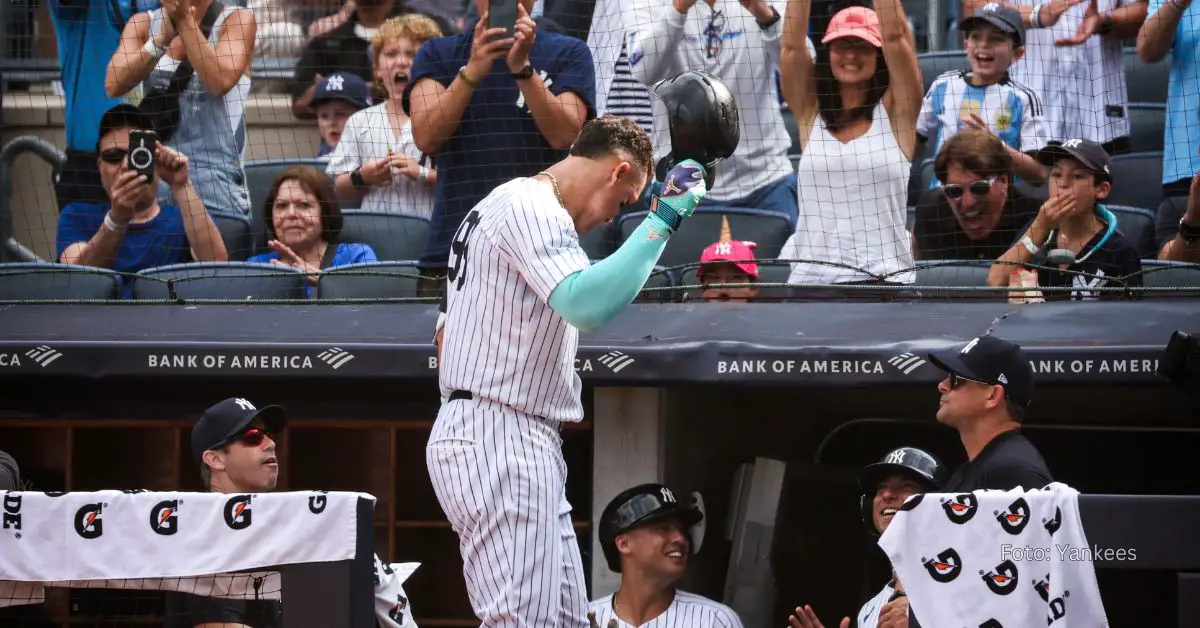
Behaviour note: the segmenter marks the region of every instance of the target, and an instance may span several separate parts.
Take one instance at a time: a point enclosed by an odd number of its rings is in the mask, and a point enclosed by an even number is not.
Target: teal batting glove
[[[658,194],[654,195],[651,202],[651,213],[662,221],[671,232],[677,231],[684,218],[691,215],[707,193],[704,167],[696,161],[689,159],[671,167]]]

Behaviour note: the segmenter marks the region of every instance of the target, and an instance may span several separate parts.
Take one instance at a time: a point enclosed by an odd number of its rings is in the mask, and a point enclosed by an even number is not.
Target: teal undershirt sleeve
[[[565,320],[582,331],[591,331],[605,324],[631,303],[644,286],[666,245],[670,232],[665,221],[650,213],[643,222],[613,254],[581,271],[569,275],[555,287],[548,302],[551,308]]]

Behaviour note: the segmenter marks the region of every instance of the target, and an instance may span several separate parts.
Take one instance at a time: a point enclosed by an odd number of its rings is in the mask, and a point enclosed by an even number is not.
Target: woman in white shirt
[[[326,172],[335,178],[335,188],[339,199],[353,203],[361,200],[361,209],[418,215],[427,218],[432,214],[437,174],[430,155],[423,154],[413,141],[411,120],[401,107],[401,98],[408,81],[413,60],[421,43],[443,35],[435,21],[421,14],[406,14],[388,20],[380,26],[372,41],[375,78],[386,90],[388,97],[384,102],[355,113],[348,119],[336,148],[330,155]]]
[[[916,124],[922,101],[923,84],[912,35],[899,0],[874,0],[877,12],[859,5],[842,10],[833,17],[814,58],[805,45],[812,0],[789,0],[781,54],[781,86],[785,100],[796,115],[802,152],[798,166],[799,214],[796,231],[785,244],[779,259],[804,260],[793,264],[789,284],[912,284],[914,277],[910,239],[905,229],[907,185],[916,144]]]

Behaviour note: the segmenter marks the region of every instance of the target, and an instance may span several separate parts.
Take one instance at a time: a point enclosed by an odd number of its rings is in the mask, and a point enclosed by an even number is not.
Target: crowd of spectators
[[[658,177],[674,159],[663,103],[651,94],[655,82],[685,70],[707,71],[728,86],[739,104],[741,135],[738,151],[717,168],[715,183],[697,212],[728,214],[735,231],[745,211],[785,218],[789,232],[773,247],[718,234],[689,254],[712,300],[753,300],[756,289],[723,289],[720,284],[759,281],[758,265],[776,259],[790,264],[790,284],[823,284],[819,298],[840,295],[839,286],[912,286],[918,262],[943,259],[993,263],[986,284],[1003,287],[1031,273],[1040,287],[1075,286],[1066,298],[1098,298],[1097,287],[1140,284],[1141,259],[1200,262],[1200,58],[1200,18],[1189,0],[966,1],[960,23],[966,66],[935,77],[922,75],[913,27],[900,0],[843,3],[826,25],[816,25],[812,0],[660,0],[565,2],[522,0],[513,33],[486,27],[487,0],[131,0],[84,3],[51,0],[66,101],[66,164],[56,185],[59,209],[57,261],[135,272],[167,263],[229,259],[214,226],[195,207],[261,221],[271,240],[250,259],[318,272],[323,268],[378,259],[369,244],[338,242],[334,206],[417,217],[428,222],[427,240],[411,257],[421,277],[417,294],[437,297],[444,286],[453,235],[471,207],[503,181],[536,173],[563,157],[586,120],[603,114],[632,118],[653,138]],[[1147,64],[1172,55],[1163,141],[1162,207],[1143,207],[1160,222],[1156,254],[1142,255],[1106,202],[1123,180],[1111,157],[1130,152],[1130,112],[1123,50],[1132,44]],[[269,199],[252,208],[245,167],[247,102],[260,92],[290,93],[292,116],[313,123],[325,172],[291,169],[272,182]],[[118,157],[136,127],[157,130],[161,148],[155,182],[133,176]],[[253,59],[296,59],[290,85],[261,84],[251,73]],[[592,13],[585,39],[564,32],[564,11]],[[926,158],[933,172],[913,194],[912,182]],[[646,211],[657,181],[625,213]],[[153,204],[131,186],[156,185]]]

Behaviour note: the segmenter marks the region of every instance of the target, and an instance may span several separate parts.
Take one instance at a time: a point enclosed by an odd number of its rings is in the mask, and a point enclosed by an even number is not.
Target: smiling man
[[[1012,153],[996,135],[980,130],[968,129],[954,135],[943,143],[934,161],[935,176],[943,185],[924,196],[918,206],[913,231],[913,253],[916,260],[947,259],[996,259],[1010,248],[1024,229],[1038,214],[1040,203],[1037,199],[1022,196],[1013,184]]]
[[[694,506],[679,502],[672,490],[664,485],[651,483],[630,488],[615,497],[606,507],[601,517],[599,535],[604,556],[610,569],[622,575],[618,592],[591,602],[589,612],[593,625],[605,628],[653,626],[659,628],[742,628],[742,623],[736,613],[724,604],[676,589],[675,585],[685,574],[691,556],[699,545],[691,534],[704,515]]]
[[[947,471],[941,462],[933,455],[921,449],[905,446],[890,451],[877,462],[864,466],[859,475],[861,517],[871,537],[881,536],[905,501],[913,495],[939,491],[945,482]],[[893,573],[891,578],[880,591],[860,608],[855,625],[859,628],[902,626],[916,627],[917,623],[909,617],[903,586]],[[823,628],[811,606],[798,607],[788,621],[791,628]],[[851,623],[850,616],[841,619],[840,628],[847,628]]]

